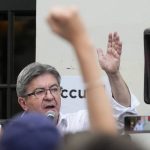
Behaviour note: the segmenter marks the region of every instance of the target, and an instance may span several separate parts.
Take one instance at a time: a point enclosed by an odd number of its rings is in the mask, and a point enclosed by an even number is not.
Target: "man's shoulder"
[[[71,113],[62,114],[61,112],[60,116],[60,120],[58,126],[60,129],[61,130],[64,132],[75,132],[85,130],[87,129],[89,125],[88,114],[87,110],[79,110],[79,111]]]
[[[61,114],[60,117],[60,121],[64,120],[69,124],[77,124],[77,125],[81,123],[81,124],[85,124],[83,123],[88,122],[88,111],[86,110],[79,110],[79,111],[71,113]]]

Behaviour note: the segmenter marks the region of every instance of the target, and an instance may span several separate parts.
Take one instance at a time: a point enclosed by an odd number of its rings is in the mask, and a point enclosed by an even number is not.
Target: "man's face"
[[[55,112],[56,116],[58,117],[60,109],[61,102],[61,98],[60,93],[61,95],[60,88],[60,87],[56,79],[53,75],[47,73],[45,74],[44,74],[34,78],[27,86],[26,90],[27,92],[27,94],[31,94],[26,98],[19,97],[18,100],[18,101],[22,108],[26,111],[33,111],[40,112],[45,114],[49,111],[51,111]],[[32,94],[29,93],[34,93]]]

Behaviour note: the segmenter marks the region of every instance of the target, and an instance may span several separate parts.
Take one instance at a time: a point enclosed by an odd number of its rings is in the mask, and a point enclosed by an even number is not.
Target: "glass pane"
[[[16,90],[14,87],[11,91],[11,96],[12,100],[11,109],[12,111],[11,116],[13,116],[17,114],[18,113],[23,111],[18,102],[16,91]]]
[[[7,103],[6,98],[7,100],[6,94],[7,96],[6,91],[6,89],[0,89],[0,119],[6,119],[7,117],[7,110],[6,112],[7,108],[6,110],[7,106]]]
[[[11,78],[12,83],[16,83],[16,79],[19,73],[22,69],[24,67],[28,64],[35,61],[35,50],[36,32],[36,25],[35,14],[33,15],[27,14],[20,14],[16,13],[14,17],[14,59],[12,64],[14,64],[15,65],[11,67],[12,69],[12,80]]]
[[[3,13],[0,12],[0,84],[5,83],[6,83],[7,77],[7,37],[8,23],[7,14]]]

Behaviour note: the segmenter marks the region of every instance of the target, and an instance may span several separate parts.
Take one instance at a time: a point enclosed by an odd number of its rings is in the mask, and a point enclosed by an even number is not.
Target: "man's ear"
[[[28,109],[27,102],[26,104],[26,99],[22,97],[18,97],[18,102],[24,111],[27,111]]]

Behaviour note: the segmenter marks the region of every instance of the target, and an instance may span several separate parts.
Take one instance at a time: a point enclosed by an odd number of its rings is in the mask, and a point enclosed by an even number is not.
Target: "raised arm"
[[[63,8],[57,7],[53,9],[52,9],[49,16],[48,17],[48,21],[51,28],[54,32],[67,40],[74,48],[78,58],[83,76],[83,78],[87,86],[87,102],[91,127],[91,128],[95,130],[99,130],[102,132],[109,133],[113,134],[117,132],[116,127],[116,123],[114,119],[112,114],[112,110],[107,97],[104,89],[99,78],[101,74],[101,69],[100,71],[99,66],[96,60],[96,54],[95,49],[89,37],[76,8],[75,7]]]
[[[124,106],[129,107],[131,104],[131,96],[128,88],[121,75],[119,71],[120,64],[120,60],[122,49],[122,44],[120,40],[119,35],[115,32],[114,34],[110,33],[108,37],[108,42],[107,51],[105,55],[101,49],[99,49],[97,50],[99,58],[99,62],[102,69],[107,73],[111,87],[112,93],[112,95],[117,102]]]

